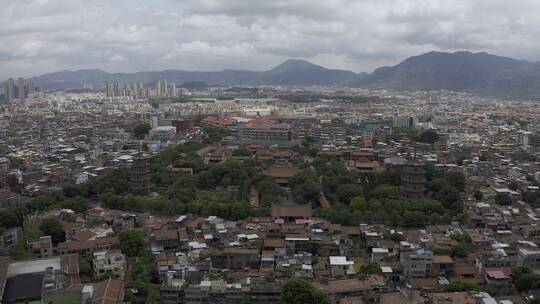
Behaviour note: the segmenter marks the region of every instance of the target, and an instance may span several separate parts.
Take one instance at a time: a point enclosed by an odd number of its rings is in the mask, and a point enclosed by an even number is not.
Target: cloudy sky
[[[244,69],[263,70],[271,68],[288,58],[302,58],[328,67],[348,69],[355,71],[369,71],[381,65],[395,64],[409,56],[432,50],[447,51],[464,50],[481,51],[535,61],[540,60],[540,1],[536,0],[305,0],[0,0],[0,78],[27,76],[68,69],[100,68],[110,72],[173,69],[197,70]]]

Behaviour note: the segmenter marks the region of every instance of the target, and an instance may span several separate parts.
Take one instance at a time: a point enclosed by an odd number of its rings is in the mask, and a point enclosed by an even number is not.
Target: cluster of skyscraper
[[[16,99],[23,101],[36,91],[39,89],[33,82],[29,80],[25,80],[24,78],[19,78],[15,80],[11,78],[4,82],[4,95],[6,102],[10,102]]]
[[[128,84],[121,84],[117,82],[110,82],[106,84],[105,92],[107,97],[132,97],[136,99],[142,97],[148,96],[148,92],[143,82],[135,82]]]
[[[124,84],[121,84],[117,82],[110,82],[106,84],[105,91],[107,97],[124,97],[141,98],[154,96],[159,97],[177,97],[177,91],[175,82],[170,82],[166,80],[160,80],[155,83],[155,88],[146,87],[143,82],[136,82]]]
[[[177,95],[176,86],[175,82],[169,82],[166,80],[158,80],[156,84],[156,95],[160,97],[176,97]]]

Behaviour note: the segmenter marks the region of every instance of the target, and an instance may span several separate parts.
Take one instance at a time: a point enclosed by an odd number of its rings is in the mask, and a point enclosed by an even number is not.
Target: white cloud
[[[162,69],[217,70],[227,68],[262,70],[270,68],[291,57],[302,58],[330,67],[367,71],[382,65],[394,64],[410,56],[433,50],[449,51],[462,50],[482,51],[536,61],[539,57],[540,42],[537,38],[540,33],[540,2],[536,0],[509,1],[505,0],[331,0],[324,1],[294,0],[254,1],[250,0],[53,0],[3,0],[0,12],[0,78],[27,76],[64,69],[99,68],[115,71],[158,70]]]

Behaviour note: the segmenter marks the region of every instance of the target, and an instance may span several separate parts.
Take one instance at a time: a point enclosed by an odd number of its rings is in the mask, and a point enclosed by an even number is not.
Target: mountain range
[[[379,88],[416,91],[445,90],[468,92],[493,96],[540,99],[540,63],[520,60],[483,53],[461,52],[452,53],[440,52],[431,52],[408,58],[397,65],[378,68],[371,73],[356,73],[347,70],[329,69],[303,60],[291,59],[268,71],[231,70],[203,72],[176,70],[154,71],[130,73],[110,73],[100,70],[65,71],[45,74],[31,79],[47,90],[80,88],[86,83],[93,83],[101,87],[108,81],[130,82],[139,81],[149,84],[161,79],[167,79],[180,85],[184,83],[202,82],[212,85],[261,85],[306,86],[316,85],[331,86],[345,86],[367,88]]]

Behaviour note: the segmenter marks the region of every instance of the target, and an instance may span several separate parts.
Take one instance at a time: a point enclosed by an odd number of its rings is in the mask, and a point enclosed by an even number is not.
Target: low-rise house
[[[383,276],[377,275],[371,275],[364,279],[355,279],[333,280],[327,281],[326,283],[318,282],[314,283],[314,286],[330,296],[332,299],[337,300],[348,297],[362,297],[366,301],[378,301],[381,292],[389,291],[389,287],[385,282]]]
[[[493,268],[489,269],[485,269],[483,273],[486,286],[485,285],[485,290],[491,292],[489,293],[497,295],[506,294],[510,294],[514,289],[513,284],[512,286],[511,269],[509,268]]]
[[[52,240],[51,236],[43,236],[39,238],[39,239],[27,242],[27,248],[30,253],[34,256],[40,258],[45,258],[53,256],[53,253]]]
[[[340,278],[355,274],[354,265],[354,261],[350,261],[346,259],[348,258],[344,256],[329,256],[330,275],[335,278]]]
[[[453,275],[454,268],[455,262],[450,256],[446,255],[435,255],[434,257],[433,255],[432,272],[433,276],[448,276]]]
[[[152,233],[151,238],[151,248],[153,252],[170,251],[175,251],[180,248],[179,231],[175,229],[171,229],[169,230],[165,229],[161,229],[156,231]]]
[[[225,247],[227,248],[217,249],[211,250],[211,256],[212,266],[219,269],[228,269],[239,270],[243,269],[248,268],[258,269],[260,264],[260,254],[259,249],[238,248],[232,247]]]
[[[93,240],[83,242],[79,241],[69,241],[58,244],[57,250],[59,254],[78,254],[81,256],[87,256],[96,251],[102,251],[106,250],[119,249],[120,242],[118,237],[114,236],[114,237],[97,238]]]

